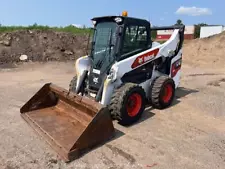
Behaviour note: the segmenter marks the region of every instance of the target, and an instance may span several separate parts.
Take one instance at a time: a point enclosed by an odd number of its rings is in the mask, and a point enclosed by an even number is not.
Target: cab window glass
[[[131,25],[126,27],[125,32],[124,43],[122,49],[122,55],[125,54],[126,54],[139,49],[145,49],[147,46],[147,30],[145,26],[141,26],[135,25],[136,26]]]

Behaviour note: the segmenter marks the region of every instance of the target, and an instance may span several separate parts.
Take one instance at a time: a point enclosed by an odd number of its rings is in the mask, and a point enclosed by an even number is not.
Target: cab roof
[[[111,21],[116,21],[113,19],[118,18],[120,18],[124,21],[122,22],[126,21],[130,22],[134,22],[139,23],[137,22],[148,24],[150,24],[150,22],[144,19],[136,18],[132,17],[120,16],[104,16],[100,17],[95,17],[90,20],[98,22]]]

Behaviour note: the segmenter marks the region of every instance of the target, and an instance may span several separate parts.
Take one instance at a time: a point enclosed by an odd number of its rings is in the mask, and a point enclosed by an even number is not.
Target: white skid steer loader
[[[134,18],[117,16],[112,16],[108,17],[93,18],[95,25],[90,55],[79,58],[75,63],[76,75],[71,81],[70,86],[70,91],[91,98],[105,106],[109,107],[112,117],[124,125],[128,125],[133,123],[139,119],[145,108],[147,102],[151,103],[153,107],[162,109],[170,106],[173,100],[175,91],[179,84],[182,55],[182,47],[184,36],[184,32],[185,26],[178,26],[151,28],[149,21]],[[151,41],[151,30],[168,30],[173,29],[174,31],[169,40],[162,44]]]
[[[150,103],[154,108],[163,109],[171,105],[175,95],[175,91],[179,84],[181,72],[182,54],[182,48],[184,37],[184,32],[185,26],[175,26],[151,28],[150,23],[146,20],[124,16],[106,16],[92,19],[94,26],[94,32],[91,44],[91,52],[86,56],[78,58],[75,63],[76,74],[70,83],[69,90],[63,89],[50,83],[43,86],[21,109],[22,117],[40,134],[45,137],[47,142],[52,146],[65,161],[70,161],[80,156],[81,152],[102,142],[112,137],[114,132],[112,120],[118,120],[121,125],[129,125],[134,123],[140,119],[145,109],[146,104]],[[174,30],[169,40],[162,44],[151,41],[151,30]]]

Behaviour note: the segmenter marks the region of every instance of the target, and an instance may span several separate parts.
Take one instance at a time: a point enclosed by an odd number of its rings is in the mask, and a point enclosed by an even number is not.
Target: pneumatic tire
[[[144,89],[140,86],[131,83],[127,83],[116,90],[113,95],[109,106],[109,109],[113,118],[114,119],[118,120],[119,124],[123,125],[125,126],[130,125],[138,121],[142,115],[144,111],[146,103],[146,97]]]
[[[76,90],[77,78],[78,77],[74,76],[69,85],[69,91],[75,93],[76,93]],[[85,93],[85,86],[83,85],[81,85],[81,87],[79,91],[78,90],[78,94],[84,95]]]
[[[69,92],[77,93],[76,92],[76,88],[77,80],[77,76],[74,76],[72,80],[70,81],[69,88]],[[81,84],[80,88],[77,94],[85,95],[86,94],[85,89],[86,85],[84,81],[83,84]],[[83,76],[86,74],[81,75]]]
[[[172,104],[175,94],[175,84],[172,78],[165,76],[160,76],[156,78],[152,83],[150,91],[150,101],[153,107],[159,109],[164,109],[168,107]]]

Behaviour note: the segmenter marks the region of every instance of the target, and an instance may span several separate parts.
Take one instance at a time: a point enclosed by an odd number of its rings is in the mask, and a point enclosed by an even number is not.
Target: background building
[[[163,40],[161,41],[168,40],[170,38],[173,32],[173,30],[161,30],[157,31],[156,41],[157,40]],[[185,26],[184,38],[187,39],[194,39],[194,35],[195,27],[193,26]]]

